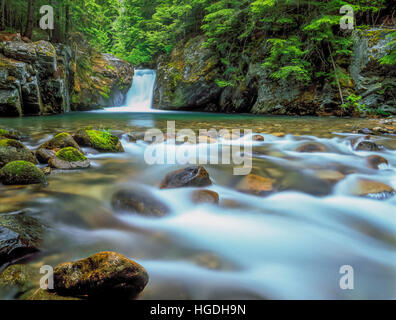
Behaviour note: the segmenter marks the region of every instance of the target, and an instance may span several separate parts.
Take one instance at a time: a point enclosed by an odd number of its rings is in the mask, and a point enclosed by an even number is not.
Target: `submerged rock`
[[[143,215],[152,216],[156,216],[160,217],[165,215],[169,212],[169,208],[158,199],[154,196],[150,194],[148,190],[138,190],[122,190],[115,193],[112,198],[112,207],[116,210],[126,211],[138,213]]]
[[[383,146],[381,146],[371,141],[361,141],[355,146],[355,150],[358,151],[379,151],[383,150]]]
[[[193,187],[204,187],[208,186],[212,184],[208,173],[204,167],[200,166],[192,166],[187,168],[174,171],[168,174],[161,183],[160,187],[161,189],[168,188]]]
[[[118,138],[107,131],[103,131],[91,129],[80,129],[73,136],[79,145],[93,148],[99,151],[106,152],[124,152],[123,146]]]
[[[367,161],[368,166],[374,169],[378,169],[380,165],[384,164],[387,165],[388,165],[388,161],[384,157],[377,155],[371,155],[366,158],[366,163]]]
[[[273,191],[274,189],[274,180],[269,178],[264,177],[253,174],[250,174],[246,176],[237,184],[236,189],[242,192],[257,195],[265,195]]]
[[[210,204],[218,204],[219,202],[219,197],[218,193],[210,190],[195,190],[192,195],[192,201],[197,204],[207,203]]]
[[[50,290],[62,295],[79,296],[88,296],[88,298],[105,298],[109,299],[122,298],[134,298],[144,289],[148,282],[149,277],[146,271],[142,266],[120,254],[113,252],[101,252],[84,259],[59,265],[54,270],[54,289]]]
[[[20,212],[0,214],[0,266],[5,263],[10,262],[23,257],[31,253],[39,251],[42,240],[44,228],[42,223],[38,220],[32,217],[25,215],[22,211]]]
[[[129,142],[136,142],[142,140],[144,140],[145,134],[144,132],[134,132],[132,133],[128,133],[127,135]]]
[[[54,157],[49,160],[49,164],[52,168],[61,169],[81,169],[90,167],[90,160],[85,157],[80,151],[72,147],[63,148],[56,153]]]
[[[297,148],[296,151],[298,152],[307,153],[326,152],[326,148],[323,145],[315,143],[305,143]]]
[[[22,184],[20,185],[45,183],[46,179],[43,171],[36,167],[33,163],[25,161],[20,160],[14,161],[9,163],[3,167],[0,171],[0,180],[3,184],[8,185],[15,185]]]
[[[192,261],[196,264],[207,269],[214,270],[221,270],[222,266],[222,262],[219,256],[211,252],[204,252],[197,254],[192,257]]]
[[[40,268],[30,264],[15,264],[7,267],[0,275],[0,290],[10,293],[15,299],[24,300],[80,300],[79,298],[60,296],[54,293],[40,288],[39,283],[42,274],[40,274]]]
[[[396,194],[396,191],[390,186],[381,182],[376,181],[367,179],[358,179],[355,185],[349,190],[352,195],[367,197],[380,200],[388,199]]]
[[[264,141],[264,137],[261,135],[256,135],[258,134],[254,135],[253,134],[252,139],[254,141]]]
[[[32,163],[36,164],[37,162],[32,152],[22,143],[16,140],[12,139],[6,139],[0,139],[0,168],[8,163],[13,161],[20,160],[28,161]]]
[[[14,291],[16,295],[20,295],[33,288],[34,288],[34,284],[31,280],[37,277],[37,273],[39,273],[39,270],[36,270],[29,265],[16,264],[7,267],[4,271],[0,273],[0,289],[7,290],[11,292]]]
[[[319,179],[324,180],[331,182],[336,182],[341,180],[345,177],[344,174],[338,171],[334,170],[320,170],[316,172],[316,175]]]

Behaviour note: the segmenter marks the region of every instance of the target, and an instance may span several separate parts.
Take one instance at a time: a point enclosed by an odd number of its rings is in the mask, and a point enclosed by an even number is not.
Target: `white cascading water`
[[[113,112],[153,112],[157,110],[152,109],[152,104],[154,89],[155,84],[156,74],[155,70],[147,69],[136,69],[135,71],[131,88],[127,94],[126,103],[124,106],[107,108],[106,111]]]

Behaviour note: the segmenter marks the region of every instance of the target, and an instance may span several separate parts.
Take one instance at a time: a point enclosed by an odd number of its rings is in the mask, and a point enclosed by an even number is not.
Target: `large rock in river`
[[[33,163],[21,160],[17,160],[19,161],[14,161],[7,164],[2,168],[0,170],[0,182],[6,185],[18,185],[37,184],[41,184],[47,182],[43,171],[36,167]]]
[[[162,189],[169,188],[192,187],[205,187],[211,185],[212,183],[210,179],[209,174],[204,167],[200,166],[187,167],[187,168],[174,171],[168,174],[161,183],[160,188]]]
[[[381,200],[387,199],[396,195],[396,191],[392,187],[387,184],[380,182],[372,180],[360,178],[361,179],[357,179],[356,184],[352,185],[349,191],[352,195],[366,197],[374,199]]]
[[[0,136],[0,168],[10,162],[18,160],[22,160],[31,162],[35,164],[37,162],[32,152],[22,143],[16,140],[12,139],[3,139],[2,140]]]
[[[106,131],[97,130],[93,129],[79,129],[73,136],[75,140],[80,146],[90,147],[102,152],[124,152],[123,146],[118,138],[110,133]]]
[[[49,164],[52,168],[68,170],[73,169],[82,169],[90,167],[90,160],[85,157],[80,151],[72,147],[66,147],[56,152],[55,156],[49,160]]]
[[[90,298],[101,298],[106,297],[107,299],[124,298],[134,298],[144,289],[148,282],[149,277],[146,271],[142,266],[120,254],[113,252],[101,252],[84,259],[59,265],[54,270],[54,291],[59,294],[74,296],[87,296]]]
[[[81,151],[79,146],[77,143],[69,133],[64,132],[56,135],[55,137],[41,145],[36,152],[36,156],[38,160],[42,163],[47,163],[51,158],[55,157],[56,152],[63,148],[70,147],[74,148]]]

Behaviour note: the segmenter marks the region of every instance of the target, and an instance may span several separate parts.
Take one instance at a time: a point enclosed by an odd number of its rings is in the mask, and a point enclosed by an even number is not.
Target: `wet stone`
[[[204,167],[200,166],[193,166],[187,168],[174,171],[168,174],[161,183],[160,188],[164,189],[165,188],[170,188],[191,187],[204,187],[208,186],[212,184],[208,173]]]
[[[112,198],[112,206],[115,210],[122,211],[126,211],[148,216],[153,216],[160,217],[165,215],[169,213],[169,208],[147,190],[141,189],[136,189],[132,190],[121,190],[115,193]]]

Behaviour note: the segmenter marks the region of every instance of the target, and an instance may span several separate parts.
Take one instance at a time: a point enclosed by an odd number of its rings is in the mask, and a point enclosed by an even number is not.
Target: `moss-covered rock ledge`
[[[336,84],[328,80],[312,83],[308,85],[303,82],[274,79],[271,75],[273,71],[263,65],[263,60],[272,52],[265,36],[238,58],[241,65],[245,65],[244,73],[235,85],[221,80],[225,71],[220,62],[216,51],[203,46],[206,36],[196,36],[188,40],[184,39],[178,43],[170,54],[161,56],[157,62],[157,79],[153,106],[162,109],[181,109],[220,112],[289,115],[341,116],[363,114],[371,112],[375,115],[387,115],[396,114],[396,75],[394,66],[381,65],[379,60],[385,56],[390,49],[388,45],[393,39],[389,36],[396,29],[383,27],[356,31],[351,35],[353,58],[336,61],[342,75],[340,79],[344,100],[348,103],[348,97],[360,97],[359,104],[365,106],[365,112],[356,111],[352,108],[342,108],[338,89]]]
[[[39,115],[63,113],[72,110],[83,110],[122,105],[126,97],[127,90],[131,87],[134,69],[128,62],[111,55],[96,52],[81,39],[74,44],[73,48],[62,44],[54,44],[42,40],[35,42],[23,41],[20,36],[7,38],[14,40],[5,41],[0,44],[0,117],[6,116]]]

